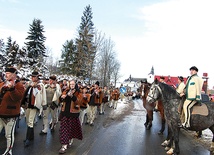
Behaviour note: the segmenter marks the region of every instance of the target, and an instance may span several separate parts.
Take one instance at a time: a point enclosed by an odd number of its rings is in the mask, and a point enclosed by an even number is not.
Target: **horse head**
[[[151,85],[147,96],[146,101],[149,103],[153,103],[157,101],[159,98],[160,100],[161,94],[161,89],[159,87],[159,80],[158,82],[157,77]]]
[[[142,94],[140,95],[144,98],[146,98],[148,94],[151,84],[146,81],[147,82],[142,82],[141,87],[140,87]]]

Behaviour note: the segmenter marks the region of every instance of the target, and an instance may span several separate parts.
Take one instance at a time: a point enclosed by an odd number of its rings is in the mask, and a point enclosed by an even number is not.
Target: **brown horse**
[[[146,81],[141,82],[142,84],[140,88],[140,92],[142,92],[142,95],[143,105],[147,112],[146,117],[146,122],[144,124],[147,130],[149,130],[152,126],[153,116],[153,112],[156,105],[157,103],[158,105],[158,111],[160,112],[160,116],[162,121],[162,125],[160,130],[159,130],[158,134],[163,134],[163,133],[165,129],[165,125],[166,121],[165,121],[163,105],[161,100],[158,100],[156,104],[155,102],[151,104],[149,104],[147,103],[146,98],[148,95],[151,84]]]

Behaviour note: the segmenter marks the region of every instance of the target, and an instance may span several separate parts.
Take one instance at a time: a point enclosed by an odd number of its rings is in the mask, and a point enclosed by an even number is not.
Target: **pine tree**
[[[68,41],[68,39],[63,46],[61,58],[64,60],[64,64],[61,69],[62,73],[65,74],[73,74],[74,76],[75,72],[75,66],[74,62],[76,49],[76,45],[75,45],[73,40]]]
[[[45,32],[44,30],[44,26],[42,25],[42,21],[39,19],[34,19],[32,24],[30,24],[30,29],[28,33],[30,35],[25,39],[28,40],[25,44],[26,44],[28,52],[28,56],[30,59],[30,66],[32,66],[32,69],[39,70],[43,68],[43,57],[46,57],[45,52],[45,48],[46,50],[44,43],[46,39],[46,38],[43,33]]]
[[[93,16],[92,15],[92,9],[90,5],[87,5],[85,9],[82,16],[81,21],[78,32],[78,37],[76,40],[77,50],[75,62],[76,66],[76,76],[80,76],[87,77],[91,78],[92,74],[93,67],[94,63],[95,56],[96,54],[95,50],[96,48],[93,41],[94,41],[94,25],[92,21]]]
[[[0,39],[0,63],[1,61],[0,65],[0,69],[2,69],[2,68],[6,62],[7,60],[7,56],[5,50],[5,44],[3,40],[4,39]]]
[[[39,56],[40,55],[45,56],[45,47],[44,43],[46,39],[46,37],[42,34],[46,31],[44,31],[44,27],[42,24],[41,26],[42,22],[40,19],[34,19],[32,24],[30,24],[30,29],[28,33],[29,35],[26,39],[26,40],[30,40],[29,41],[25,43],[29,52],[29,57],[34,58],[38,58]]]
[[[27,49],[25,47],[21,48],[19,48],[19,46],[16,42],[15,40],[11,45],[8,51],[6,52],[8,53],[7,56],[7,62],[6,60],[5,66],[14,66],[18,68],[16,69],[21,69],[19,68],[24,67],[28,68],[29,66],[29,62],[27,56]]]
[[[10,49],[12,45],[12,37],[10,35],[7,39],[6,48],[6,54],[8,55]]]

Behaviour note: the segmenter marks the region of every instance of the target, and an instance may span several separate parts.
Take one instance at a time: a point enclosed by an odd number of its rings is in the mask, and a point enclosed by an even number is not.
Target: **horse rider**
[[[185,120],[181,127],[185,128],[189,128],[190,126],[190,114],[191,116],[190,110],[193,105],[201,101],[201,94],[203,83],[203,79],[197,75],[198,71],[198,68],[196,66],[192,66],[190,69],[190,75],[191,75],[188,79],[186,83],[185,92],[183,93],[180,94],[180,96],[184,95],[184,93],[185,93],[186,96],[186,100],[184,101],[183,110],[184,112]]]
[[[0,133],[2,129],[5,128],[5,135],[7,143],[7,148],[3,155],[12,155],[12,150],[14,142],[14,132],[17,120],[19,118],[20,112],[20,108],[21,100],[23,96],[24,92],[24,87],[18,79],[17,81],[17,69],[13,67],[9,67],[5,69],[5,79],[6,81],[0,83]]]

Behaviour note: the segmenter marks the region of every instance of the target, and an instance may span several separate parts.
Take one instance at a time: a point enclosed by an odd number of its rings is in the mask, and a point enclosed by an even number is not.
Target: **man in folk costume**
[[[5,135],[7,142],[7,148],[3,155],[12,155],[12,150],[14,142],[15,137],[14,136],[14,132],[17,120],[18,119],[20,114],[21,100],[23,96],[24,92],[24,87],[21,83],[21,82],[17,80],[17,72],[16,68],[12,67],[8,67],[5,71],[5,77],[6,81],[0,83],[0,133],[4,127],[5,129]]]
[[[93,126],[94,124],[94,120],[96,116],[97,109],[97,105],[98,106],[102,103],[102,99],[103,95],[102,96],[102,91],[99,87],[99,81],[97,81],[94,86],[91,90],[90,94],[91,92],[91,95],[89,105],[88,112],[87,117],[88,115],[88,119],[86,123],[87,124],[91,123],[90,124],[90,126]]]
[[[63,79],[62,81],[61,90],[62,92],[68,88],[69,87],[68,80],[67,79]]]
[[[109,97],[109,93],[110,94],[107,86],[104,86],[103,91],[103,97],[102,102],[100,106],[100,110],[99,114],[102,115],[104,115],[105,105],[108,101]]]
[[[31,75],[31,83],[27,89],[26,88],[25,93],[22,100],[22,106],[26,108],[26,119],[27,129],[26,138],[24,142],[24,146],[26,147],[30,145],[30,141],[34,139],[34,122],[37,111],[41,110],[43,108],[44,111],[47,107],[46,97],[46,93],[45,88],[43,83],[39,81],[39,77],[40,75],[37,71],[33,71]]]
[[[63,91],[61,96],[60,99],[62,106],[60,116],[60,131],[59,136],[60,138],[61,148],[59,151],[60,155],[61,154],[65,153],[68,147],[72,147],[71,146],[73,142],[73,138],[75,138],[81,140],[83,139],[82,128],[79,117],[80,111],[80,92],[79,92],[77,84],[76,85],[75,80],[71,80],[69,86],[69,88]]]
[[[49,84],[47,84],[45,85],[46,93],[47,109],[43,109],[43,125],[44,129],[40,132],[40,136],[41,135],[47,134],[49,126],[49,122],[48,120],[50,112],[51,114],[51,121],[50,126],[51,132],[53,132],[56,125],[57,119],[57,109],[59,105],[59,98],[61,95],[62,94],[60,86],[57,82],[56,80],[56,76],[54,75],[53,75],[49,77]]]
[[[184,90],[185,86],[186,86],[184,82],[184,78],[182,76],[178,76],[178,85],[176,89],[176,91],[180,94],[184,92]]]
[[[115,88],[112,93],[113,109],[116,109],[117,108],[118,100],[119,100],[120,94],[119,88]]]
[[[191,106],[192,108],[194,104],[201,101],[201,94],[203,83],[204,82],[202,78],[201,78],[197,75],[198,71],[198,68],[194,66],[193,65],[190,69],[190,73],[191,75],[188,79],[186,83],[185,91],[186,99],[183,106],[184,116],[185,114],[185,120],[183,124],[182,123],[182,127],[187,128],[191,127],[190,126],[190,117],[191,113],[190,112]],[[182,94],[180,94],[180,96],[184,95],[184,93]]]
[[[88,93],[88,87],[86,86],[84,86],[81,88],[82,90],[80,94],[80,110],[81,108],[80,113],[80,119],[81,125],[83,124],[85,115],[87,113],[86,111],[89,105],[87,104],[89,103],[91,94]]]

